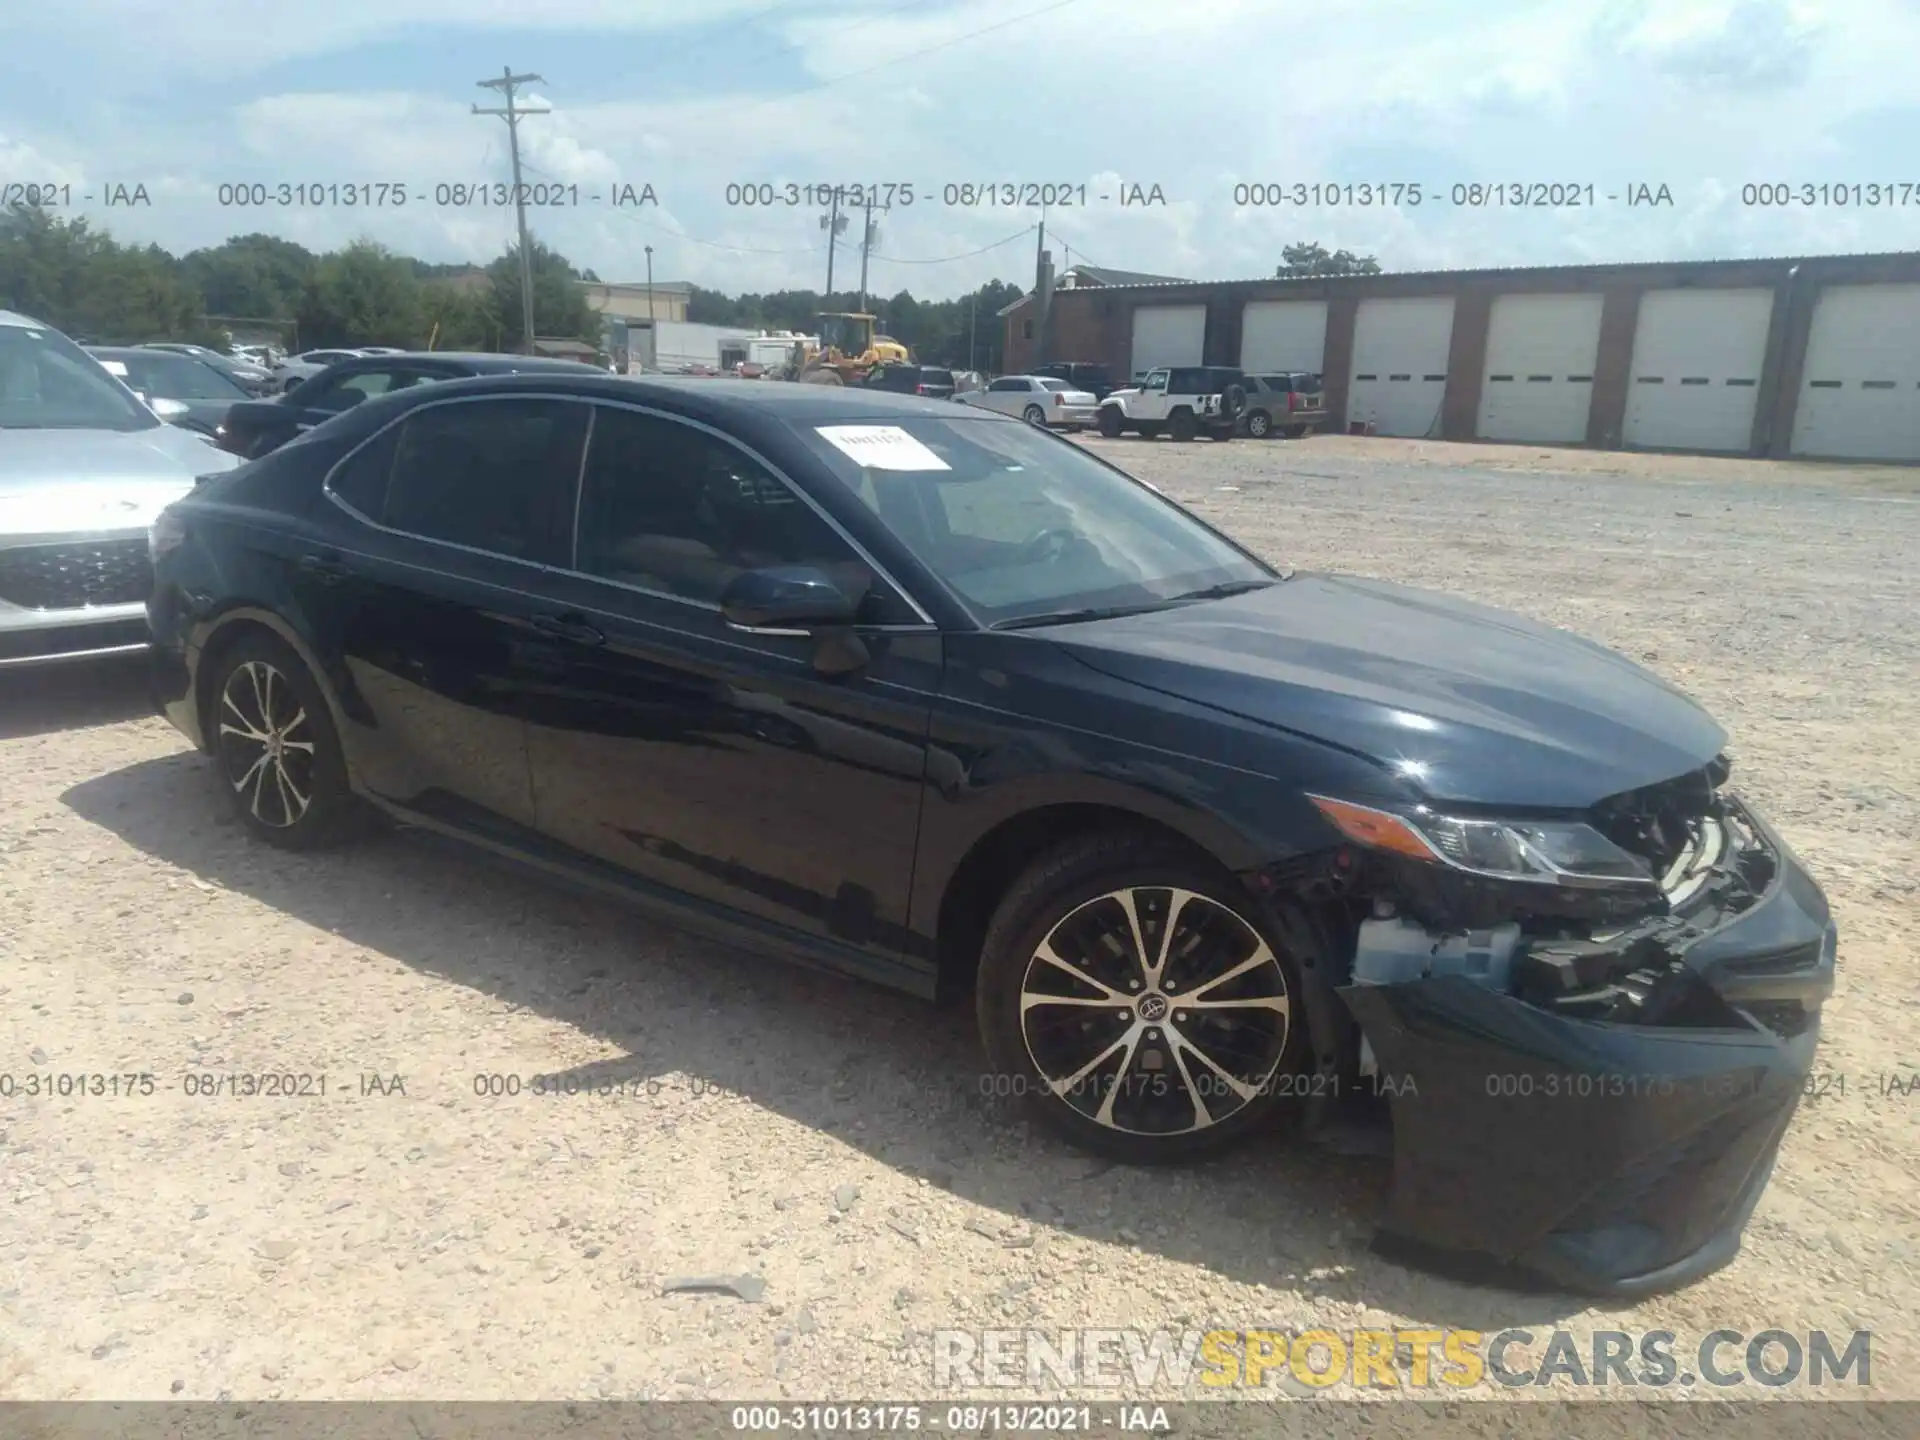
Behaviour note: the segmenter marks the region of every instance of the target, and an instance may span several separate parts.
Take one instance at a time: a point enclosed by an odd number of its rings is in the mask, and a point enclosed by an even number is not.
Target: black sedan
[[[222,448],[248,459],[264,456],[296,436],[371,398],[429,382],[493,374],[562,372],[576,377],[581,369],[580,362],[494,353],[425,352],[391,351],[358,355],[293,384],[284,394],[234,406],[217,438]]]
[[[174,424],[216,439],[231,407],[249,399],[249,392],[220,369],[194,356],[147,347],[91,347],[88,352],[150,404],[160,400],[174,401],[182,409],[168,416]]]
[[[1671,685],[1593,643],[1480,605],[1379,581],[1277,571],[1141,482],[1034,426],[947,404],[859,391],[594,377],[578,372],[456,381],[369,400],[263,460],[206,480],[155,524],[151,620],[162,711],[206,751],[242,822],[262,840],[297,849],[338,841],[381,814],[573,876],[742,945],[934,997],[972,994],[997,1088],[1022,1096],[1062,1136],[1124,1162],[1182,1161],[1267,1132],[1289,1112],[1313,1134],[1354,1094],[1389,1119],[1397,1158],[1380,1242],[1410,1256],[1463,1256],[1597,1292],[1634,1294],[1683,1282],[1731,1259],[1809,1073],[1836,945],[1826,900],[1783,842],[1730,788],[1720,726]]]

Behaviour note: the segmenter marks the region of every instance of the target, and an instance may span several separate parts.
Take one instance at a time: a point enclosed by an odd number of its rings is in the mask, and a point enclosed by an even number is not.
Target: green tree
[[[98,343],[123,343],[174,338],[201,341],[213,338],[205,322],[205,305],[196,287],[181,274],[179,262],[156,246],[124,246],[92,228],[84,218],[67,219],[39,207],[16,205],[0,215],[0,302],[79,338]]]
[[[301,245],[275,236],[257,233],[231,238],[219,246],[190,252],[181,261],[182,272],[201,290],[209,314],[233,317],[282,320],[293,318],[319,263],[318,257]]]
[[[425,308],[422,282],[413,273],[412,262],[371,241],[360,241],[321,260],[305,289],[296,314],[302,345],[309,348],[385,345],[414,349],[427,337],[422,322]]]
[[[540,338],[571,338],[598,344],[602,330],[602,322],[579,287],[580,273],[560,254],[533,239],[531,253],[534,323],[534,334]],[[515,352],[521,347],[523,330],[523,305],[518,246],[514,246],[488,266],[492,308],[502,326],[503,344]]]
[[[1378,260],[1371,256],[1360,256],[1348,250],[1329,252],[1317,242],[1304,242],[1283,247],[1283,265],[1277,268],[1276,277],[1289,278],[1321,276],[1369,275],[1382,273]]]

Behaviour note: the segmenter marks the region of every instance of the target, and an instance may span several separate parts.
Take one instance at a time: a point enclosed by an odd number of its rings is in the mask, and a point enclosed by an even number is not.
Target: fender
[[[187,638],[187,659],[201,750],[209,749],[204,718],[200,713],[201,662],[206,653],[237,625],[252,624],[267,629],[296,653],[325,699],[336,734],[345,737],[349,732],[348,713],[341,699],[341,679],[327,668],[298,629],[275,611],[257,605],[237,604],[206,617],[196,617]],[[341,746],[350,782],[357,790],[361,788],[350,745]]]

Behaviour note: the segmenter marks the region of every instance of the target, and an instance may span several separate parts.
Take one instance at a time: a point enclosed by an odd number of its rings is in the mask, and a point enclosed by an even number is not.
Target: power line
[[[922,259],[911,259],[882,255],[875,252],[874,259],[900,265],[932,265],[945,264],[974,257],[1002,247],[1022,238],[1036,229],[1037,225],[1029,225],[1011,235],[983,247],[951,256]]]

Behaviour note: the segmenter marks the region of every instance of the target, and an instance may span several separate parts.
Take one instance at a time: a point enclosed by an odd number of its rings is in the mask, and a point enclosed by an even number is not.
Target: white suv
[[[1204,433],[1221,442],[1232,439],[1248,404],[1242,371],[1225,367],[1159,367],[1148,372],[1142,385],[1116,390],[1099,404],[1096,421],[1100,434],[1112,438],[1130,431],[1150,440],[1164,431],[1177,441],[1189,441]]]

